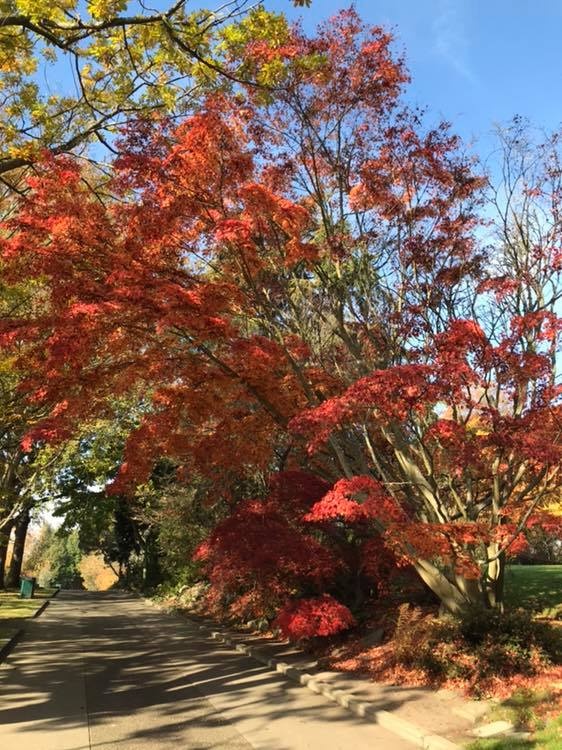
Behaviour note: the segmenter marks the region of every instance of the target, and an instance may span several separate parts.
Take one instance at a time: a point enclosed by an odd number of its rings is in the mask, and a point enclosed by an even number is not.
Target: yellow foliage
[[[549,503],[545,508],[550,514],[557,516],[562,516],[562,497],[558,497],[557,499]]]
[[[127,8],[127,0],[89,0],[87,7],[92,17],[96,20],[104,20],[112,17]]]
[[[157,7],[121,0],[0,0],[0,87],[5,113],[4,121],[0,123],[0,161],[23,160],[32,164],[44,148],[66,149],[92,141],[97,131],[109,131],[122,117],[152,107],[175,116],[190,110],[189,92],[194,86],[208,88],[214,84],[223,55],[254,41],[269,40],[273,48],[283,45],[289,36],[287,21],[281,14],[270,13],[260,7],[236,19],[221,35],[222,21],[217,17],[211,24],[212,12],[168,0]],[[53,75],[53,65],[70,65],[74,73],[75,85],[64,84],[65,89],[54,95],[40,83]],[[248,74],[266,84],[277,82],[282,77],[284,68],[278,60],[273,60],[260,71],[247,70]],[[116,25],[110,24],[115,19],[121,19]],[[2,24],[2,18],[11,20]]]
[[[117,580],[117,576],[109,566],[104,561],[102,555],[92,553],[82,558],[80,565],[80,572],[84,581],[84,585],[87,590],[103,591],[109,589]]]
[[[54,2],[51,0],[15,0],[14,5],[17,12],[27,16],[32,20],[64,21],[65,17],[64,12],[76,11],[77,0],[57,0]]]

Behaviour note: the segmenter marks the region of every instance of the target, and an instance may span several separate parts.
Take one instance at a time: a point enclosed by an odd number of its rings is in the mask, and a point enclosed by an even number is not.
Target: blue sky
[[[529,118],[534,125],[549,131],[562,125],[562,0],[357,0],[354,4],[362,18],[370,24],[380,24],[394,31],[397,52],[404,52],[412,80],[407,90],[407,99],[428,109],[430,123],[443,119],[449,120],[456,131],[485,159],[494,147],[493,129],[495,124],[506,123],[516,114]],[[295,8],[290,0],[262,0],[266,9],[284,12],[291,19],[301,19],[306,30],[312,33],[317,24],[350,4],[345,0],[312,0],[311,8]],[[190,0],[188,7],[219,8],[226,0]],[[173,0],[144,0],[145,7],[157,10],[168,8]],[[68,84],[69,75],[62,66],[58,75],[60,83]],[[130,8],[138,11],[138,0],[130,0]]]
[[[355,7],[366,22],[390,27],[395,32],[397,49],[404,51],[412,79],[407,98],[428,108],[432,118],[452,121],[454,130],[470,141],[474,138],[476,147],[483,157],[492,146],[490,135],[495,123],[504,123],[516,114],[530,118],[535,125],[549,129],[557,128],[562,121],[562,0],[378,0],[357,0]],[[294,9],[290,0],[265,0],[266,8],[283,11],[292,18],[302,17],[305,29],[312,31],[317,23],[329,17],[347,4],[337,0],[313,0],[310,9]]]

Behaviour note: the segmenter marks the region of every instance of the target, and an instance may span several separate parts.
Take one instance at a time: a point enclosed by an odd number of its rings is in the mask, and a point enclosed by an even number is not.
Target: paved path
[[[240,654],[215,645],[201,637],[197,627],[180,618],[162,614],[135,597],[121,593],[62,592],[38,619],[30,622],[28,632],[0,669],[0,749],[5,750],[232,750],[348,750],[412,750],[412,745],[375,725],[359,720],[303,687],[291,683]]]

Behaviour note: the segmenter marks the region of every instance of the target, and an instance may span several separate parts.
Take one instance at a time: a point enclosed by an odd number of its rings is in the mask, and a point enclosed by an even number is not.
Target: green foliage
[[[476,647],[489,642],[514,646],[523,650],[536,647],[544,651],[546,655],[556,662],[562,654],[560,634],[547,623],[535,620],[531,613],[523,609],[509,610],[505,613],[495,610],[472,608],[459,621],[459,632],[467,643]]]
[[[175,464],[163,460],[157,463],[149,481],[136,489],[134,495],[126,498],[106,491],[122,463],[125,436],[136,426],[140,407],[129,402],[125,404],[114,403],[114,419],[102,419],[83,426],[77,436],[66,443],[49,475],[45,477],[45,491],[58,498],[55,514],[63,518],[62,533],[71,534],[76,528],[81,552],[86,553],[97,552],[119,572],[122,583],[138,588],[157,585],[163,576],[169,585],[185,585],[197,577],[198,567],[190,561],[192,553],[217,518],[218,509],[204,508],[196,485],[180,486],[175,483]]]
[[[243,63],[238,64],[237,75],[245,79],[254,80],[263,87],[262,96],[268,96],[268,90],[281,84],[285,80],[288,67],[286,60],[279,54],[274,54],[266,60],[253,58],[244,54],[245,49],[253,42],[260,43],[268,43],[273,50],[278,49],[281,53],[284,45],[290,41],[290,30],[286,18],[281,14],[272,14],[260,6],[251,11],[245,18],[222,29],[220,33],[221,43],[220,48],[229,59],[245,58]]]
[[[174,483],[161,494],[156,514],[159,531],[158,545],[161,552],[162,572],[167,585],[173,590],[190,585],[200,579],[201,575],[200,565],[192,560],[193,554],[202,541],[206,538],[224,512],[219,504],[211,506],[202,502],[201,489],[195,481],[187,487]]]
[[[27,401],[25,392],[21,387],[21,382],[26,374],[12,352],[3,347],[0,356],[0,412],[2,416],[2,428],[0,432],[0,529],[10,517],[15,518],[33,495],[35,505],[39,502],[40,493],[39,476],[48,472],[48,456],[53,453],[36,444],[26,451],[22,449],[22,440],[29,426],[49,413],[44,405]],[[33,282],[8,283],[0,279],[0,315],[2,319],[22,317],[32,312],[39,284]],[[12,207],[12,201],[3,199],[0,195],[0,221],[7,217]]]
[[[26,562],[26,571],[36,576],[40,586],[51,586],[58,583],[62,588],[82,588],[83,584],[80,572],[80,564],[83,554],[80,548],[78,531],[67,533],[62,528],[56,532],[48,525],[44,524]]]
[[[123,449],[126,434],[135,426],[137,410],[129,403],[123,404],[115,403],[114,419],[103,419],[83,426],[77,436],[66,443],[47,479],[46,489],[50,495],[58,498],[55,515],[63,518],[62,532],[70,534],[75,528],[82,553],[100,552],[107,563],[116,563],[121,568],[127,565],[132,554],[139,552],[139,540],[133,517],[134,505],[123,497],[106,492],[106,488],[114,478],[123,459]]]
[[[478,673],[483,679],[487,677],[518,674],[529,675],[539,674],[543,668],[552,663],[560,663],[562,659],[562,632],[547,623],[538,621],[527,611],[519,609],[506,612],[472,609],[459,623],[459,632],[464,642],[477,660]]]
[[[52,544],[49,549],[48,560],[50,567],[50,582],[53,584],[58,584],[63,588],[83,588],[82,578],[79,567],[82,556],[79,543],[79,537],[75,531],[68,535],[56,534]]]
[[[279,29],[287,24],[280,15],[268,13],[261,6],[251,11],[249,22],[244,18],[245,0],[229,9],[228,4],[218,11],[192,10],[187,0],[175,0],[157,12],[142,3],[110,0],[1,0],[0,5],[0,89],[4,115],[0,130],[0,174],[11,172],[35,161],[45,147],[56,153],[67,152],[96,139],[107,147],[119,125],[132,117],[149,113],[179,115],[193,107],[194,95],[231,82],[243,73],[230,65],[230,41],[272,40],[279,43]],[[53,78],[73,80],[75,85],[56,93],[42,88],[41,81]],[[233,17],[244,25],[238,37],[234,30],[237,24],[230,24],[227,35],[221,35],[221,29]],[[264,84],[273,79],[272,62],[260,74]]]
[[[544,727],[544,715],[551,715],[559,704],[559,699],[556,689],[547,688],[535,689],[525,687],[516,690],[511,696],[492,708],[486,715],[486,720],[491,722],[500,720],[508,721],[520,730],[534,730]]]
[[[480,740],[470,743],[465,750],[530,750],[537,747],[535,743],[529,740],[522,738],[497,738],[493,739]],[[559,744],[549,747],[549,750],[559,750],[560,746]],[[546,750],[545,746],[541,745],[542,750]]]

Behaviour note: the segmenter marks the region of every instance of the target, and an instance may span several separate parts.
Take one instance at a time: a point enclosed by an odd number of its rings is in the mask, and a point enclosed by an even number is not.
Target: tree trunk
[[[441,603],[441,612],[448,612],[453,614],[460,615],[470,607],[478,607],[490,609],[503,609],[503,593],[505,573],[505,555],[501,554],[489,567],[485,576],[475,579],[467,579],[451,570],[442,571],[429,561],[425,560],[416,561],[414,565],[421,578],[437,596]]]
[[[503,611],[504,603],[503,595],[504,591],[506,557],[505,552],[499,553],[497,543],[488,547],[488,554],[494,560],[488,566],[487,575],[484,581],[484,585],[486,600],[486,605],[490,608],[496,608]]]
[[[8,546],[11,533],[13,526],[13,522],[9,522],[0,532],[0,589],[5,588],[5,568]]]
[[[30,518],[30,510],[27,508],[22,511],[15,524],[15,535],[11,561],[6,582],[7,588],[17,588],[19,584],[22,567],[26,539]]]
[[[160,565],[160,559],[157,538],[158,534],[154,528],[150,528],[145,538],[143,553],[144,558],[143,563],[143,589],[149,590],[162,582],[162,575]]]
[[[456,581],[452,581],[440,570],[432,563],[426,560],[419,560],[414,563],[414,567],[422,579],[436,595],[439,599],[441,603],[441,609],[454,614],[461,614],[469,605],[469,601]]]

